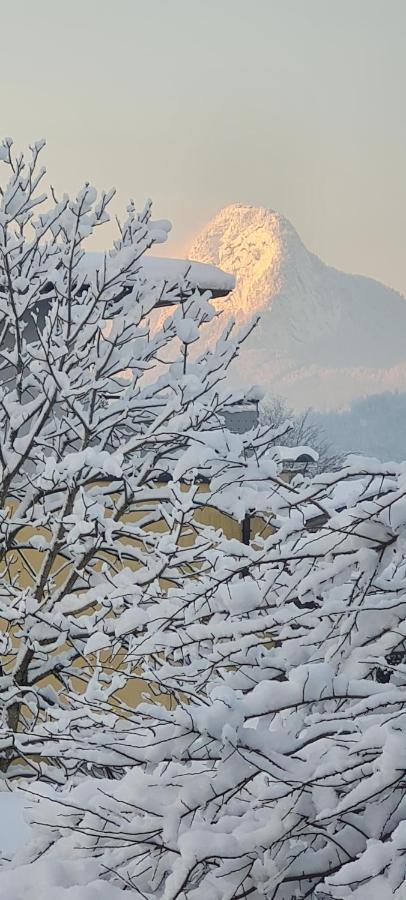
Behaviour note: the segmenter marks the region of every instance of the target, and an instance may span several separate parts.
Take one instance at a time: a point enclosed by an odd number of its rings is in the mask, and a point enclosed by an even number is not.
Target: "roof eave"
[[[210,293],[211,293],[212,298],[215,299],[221,298],[229,296],[233,289],[231,288],[218,289],[220,288],[216,289],[211,289]]]

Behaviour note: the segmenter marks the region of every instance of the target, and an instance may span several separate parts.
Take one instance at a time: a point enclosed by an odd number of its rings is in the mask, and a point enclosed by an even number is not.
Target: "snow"
[[[236,277],[236,289],[227,301],[226,312],[243,325],[257,314],[261,315],[260,323],[244,345],[234,366],[235,379],[249,385],[260,378],[267,391],[286,397],[294,408],[313,407],[323,409],[338,408],[365,394],[406,389],[406,351],[403,338],[406,328],[406,300],[401,294],[369,278],[344,273],[328,266],[305,247],[292,224],[273,210],[234,203],[223,209],[204,228],[188,250],[191,258],[222,267]]]
[[[281,460],[296,462],[301,457],[308,457],[316,463],[318,459],[318,454],[310,447],[306,445],[300,446],[290,446],[278,445],[277,452]]]
[[[24,818],[24,811],[27,801],[26,797],[18,790],[9,791],[4,789],[0,789],[0,856],[10,856],[29,839],[31,830]]]
[[[108,648],[110,645],[110,640],[108,636],[101,631],[98,631],[91,635],[86,644],[84,648],[84,654],[85,656],[99,651]]]
[[[22,866],[17,869],[0,872],[0,897],[5,900],[26,900],[31,897],[35,900],[127,900],[129,895],[118,887],[100,880],[94,877],[95,866],[87,860],[82,864],[76,860],[54,860],[37,861],[33,866]]]
[[[181,318],[176,321],[176,333],[179,340],[185,344],[191,344],[199,338],[199,330],[196,322],[188,316],[184,318]]]
[[[236,279],[231,275],[221,270],[218,266],[187,259],[176,259],[154,256],[145,256],[142,260],[142,265],[146,278],[155,284],[165,281],[173,283],[184,279],[202,290],[228,293],[234,289]],[[95,273],[97,269],[103,267],[104,253],[90,252],[85,254],[85,256],[80,265],[82,271],[91,276]]]

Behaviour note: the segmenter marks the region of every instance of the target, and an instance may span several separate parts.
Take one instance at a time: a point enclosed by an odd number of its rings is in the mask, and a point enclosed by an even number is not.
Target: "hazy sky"
[[[131,195],[140,205],[148,195],[154,199],[156,215],[169,217],[175,225],[167,252],[180,253],[203,224],[224,205],[237,201],[272,207],[290,218],[308,247],[339,268],[370,274],[406,292],[406,127],[405,104],[406,72],[406,0],[114,0],[24,0],[1,5],[1,133],[13,136],[19,145],[43,135],[47,138],[46,160],[55,187],[73,191],[86,179],[101,187],[117,186],[123,201]]]

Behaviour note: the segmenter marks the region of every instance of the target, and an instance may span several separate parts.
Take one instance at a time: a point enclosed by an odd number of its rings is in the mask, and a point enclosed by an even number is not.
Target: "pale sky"
[[[12,136],[19,146],[44,135],[49,143],[44,158],[57,190],[75,191],[85,179],[101,188],[115,185],[123,202],[132,196],[140,206],[151,195],[156,216],[170,218],[175,226],[166,252],[175,255],[185,252],[192,236],[223,206],[234,201],[272,207],[290,218],[308,247],[327,262],[345,270],[369,274],[406,293],[406,127],[405,104],[406,72],[406,0],[114,0],[24,0],[1,5],[1,133]]]

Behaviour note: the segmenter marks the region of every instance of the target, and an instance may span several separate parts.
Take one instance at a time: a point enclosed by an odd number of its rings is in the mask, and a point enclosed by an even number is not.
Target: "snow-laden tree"
[[[0,874],[0,888],[19,900],[34,877],[60,891],[75,886],[81,899],[131,897],[135,900],[216,900],[333,898],[361,900],[404,900],[406,877],[406,471],[404,465],[383,466],[373,461],[351,460],[343,471],[281,490],[274,501],[275,533],[249,547],[222,540],[216,575],[204,598],[183,595],[183,609],[172,594],[173,612],[164,608],[155,628],[147,622],[146,641],[155,642],[162,680],[180,689],[175,709],[145,703],[131,715],[104,718],[100,727],[89,728],[91,714],[84,709],[61,744],[65,758],[126,770],[120,781],[90,778],[33,806],[34,843]],[[139,658],[143,641],[135,634],[128,652]]]
[[[132,636],[145,631],[150,605],[154,610],[170,590],[186,592],[197,578],[203,579],[221,535],[199,523],[198,508],[212,504],[242,518],[275,464],[264,458],[269,439],[264,428],[243,436],[233,436],[223,428],[223,411],[236,400],[224,377],[244,335],[234,336],[228,324],[214,349],[196,351],[201,327],[216,315],[208,297],[184,281],[178,285],[146,277],[142,256],[149,247],[166,239],[169,223],[152,221],[150,204],[138,215],[132,202],[110,250],[95,261],[85,253],[87,239],[107,221],[113,192],[99,194],[87,183],[74,199],[40,193],[45,174],[38,161],[43,142],[35,144],[27,156],[15,154],[9,138],[0,147],[0,326],[0,639],[3,664],[0,676],[0,700],[2,712],[1,769],[9,774],[34,773],[40,768],[42,723],[51,710],[59,723],[87,702],[106,701],[135,676],[136,659],[124,661]],[[172,303],[174,312],[159,328],[150,321],[155,308]],[[56,753],[56,766],[64,765]]]

